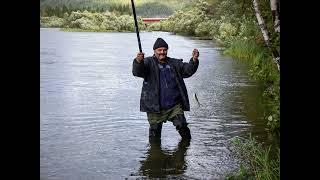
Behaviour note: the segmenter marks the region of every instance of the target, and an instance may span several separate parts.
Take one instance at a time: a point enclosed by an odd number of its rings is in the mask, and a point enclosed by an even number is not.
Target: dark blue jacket
[[[132,72],[134,76],[140,77],[144,79],[142,87],[140,102],[140,111],[145,112],[160,112],[160,83],[158,61],[155,56],[151,56],[146,58],[139,64],[134,58],[133,63]],[[178,59],[167,57],[167,63],[171,66],[170,70],[174,76],[176,82],[181,95],[181,101],[183,111],[190,111],[190,107],[187,90],[184,82],[183,78],[187,78],[193,75],[196,71],[199,65],[199,61],[194,62],[191,57],[189,63],[183,62],[183,59]]]

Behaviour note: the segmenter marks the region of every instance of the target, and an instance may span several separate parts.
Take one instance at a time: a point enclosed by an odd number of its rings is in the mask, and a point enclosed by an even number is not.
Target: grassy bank
[[[266,48],[252,41],[237,41],[232,43],[230,47],[225,50],[224,53],[233,57],[250,65],[250,70],[249,72],[252,77],[262,82],[264,91],[263,96],[264,102],[267,110],[264,116],[266,123],[266,127],[273,136],[276,141],[278,142],[280,126],[280,85],[279,87],[280,80],[280,76],[276,66],[272,61],[271,55],[267,52]],[[266,180],[280,179],[280,149],[279,144],[275,143],[277,145],[273,146],[264,147],[253,139],[251,138],[246,141],[234,140],[235,151],[239,159],[248,161],[243,164],[237,173],[228,176],[228,179],[268,179]],[[273,158],[271,155],[270,151],[273,151]]]
[[[234,153],[237,158],[243,160],[239,169],[236,173],[227,175],[226,179],[231,180],[247,179],[270,180],[280,179],[280,148],[275,148],[275,153],[271,154],[271,146],[267,147],[264,147],[253,138],[251,136],[247,139],[239,138],[235,138],[232,142],[231,149]]]

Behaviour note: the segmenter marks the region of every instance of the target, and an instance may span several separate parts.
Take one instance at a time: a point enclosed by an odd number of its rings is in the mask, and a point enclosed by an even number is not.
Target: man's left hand
[[[193,61],[197,61],[199,56],[199,51],[196,49],[194,49],[192,53]]]

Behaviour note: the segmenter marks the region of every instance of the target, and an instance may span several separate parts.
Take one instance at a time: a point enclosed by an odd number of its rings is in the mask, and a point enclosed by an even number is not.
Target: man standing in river
[[[140,104],[140,111],[146,112],[149,123],[149,137],[159,139],[161,138],[162,123],[167,121],[171,121],[182,138],[190,140],[191,138],[190,130],[187,126],[188,124],[184,115],[184,111],[189,111],[190,107],[187,90],[183,78],[187,78],[193,75],[197,70],[199,63],[198,56],[199,58],[199,53],[197,49],[193,49],[192,56],[188,64],[181,59],[178,59],[167,57],[168,45],[162,38],[158,38],[153,45],[154,55],[149,57],[144,58],[144,53],[139,52],[133,62],[133,66],[132,71],[134,76],[140,77],[144,79],[141,93]]]

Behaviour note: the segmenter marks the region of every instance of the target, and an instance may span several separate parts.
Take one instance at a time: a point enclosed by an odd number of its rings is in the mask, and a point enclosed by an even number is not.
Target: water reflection
[[[187,168],[187,165],[185,159],[186,153],[188,148],[190,144],[190,140],[181,139],[176,148],[173,150],[164,149],[161,145],[161,140],[149,139],[150,148],[148,149],[147,156],[143,161],[140,161],[141,165],[139,172],[141,176],[152,178],[167,178],[169,174],[171,176],[180,175],[184,173]]]

